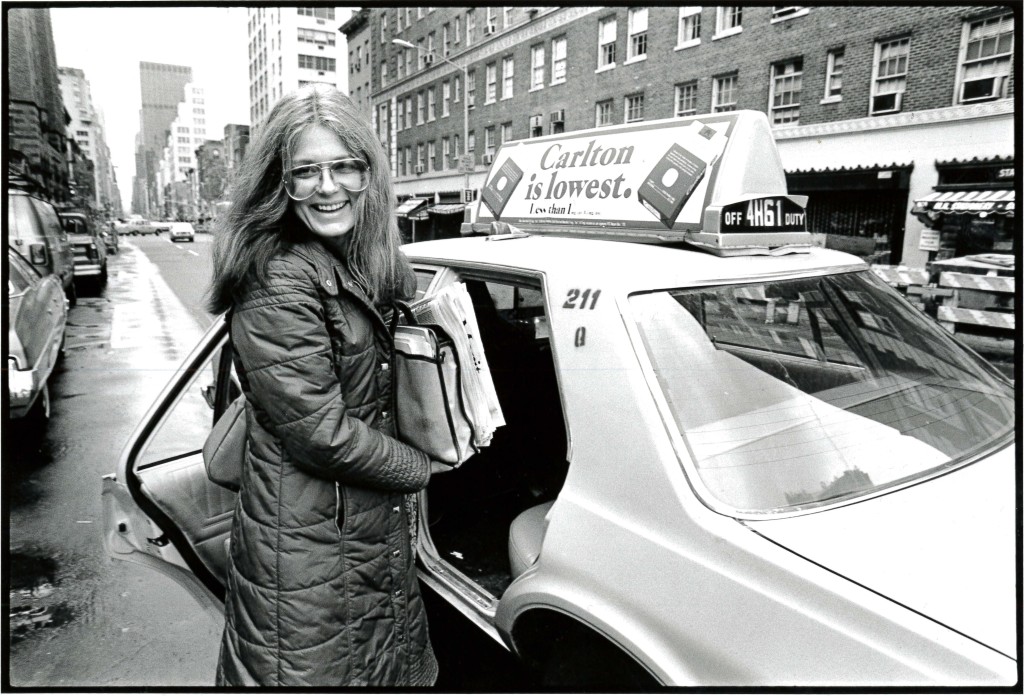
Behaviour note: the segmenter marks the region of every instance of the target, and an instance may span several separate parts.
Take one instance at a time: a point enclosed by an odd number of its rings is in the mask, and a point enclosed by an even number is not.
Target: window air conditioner
[[[423,56],[423,58],[424,66],[427,67],[431,66],[433,62],[433,56],[429,54],[427,54]]]
[[[484,164],[489,165],[493,162],[494,155],[490,153],[485,153],[482,158]]]
[[[423,173],[425,169],[424,165],[419,165],[419,164],[415,166],[415,173],[417,174],[421,174]]]
[[[483,34],[486,36],[494,34],[497,31],[496,24],[485,24],[483,30]]]
[[[873,96],[871,108],[871,114],[874,115],[899,112],[901,110],[902,92]]]
[[[564,108],[556,111],[551,112],[549,118],[550,122],[555,123],[560,123],[564,122]]]
[[[530,127],[535,128],[542,127],[542,120],[543,120],[541,115],[530,116]]]
[[[960,102],[966,102],[979,101],[983,100],[1001,98],[1003,87],[1005,80],[1005,76],[992,76],[970,80],[965,80],[961,86]]]

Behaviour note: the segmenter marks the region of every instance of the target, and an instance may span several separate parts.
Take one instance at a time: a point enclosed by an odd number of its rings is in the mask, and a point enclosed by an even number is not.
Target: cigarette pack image
[[[677,143],[673,143],[638,189],[638,200],[668,228],[672,228],[683,207],[718,157],[724,144],[724,137],[713,129],[699,122],[693,122],[693,132],[687,140],[693,140],[692,147],[702,153],[697,154]]]
[[[501,213],[523,176],[523,170],[510,158],[505,161],[493,176],[491,180],[482,190],[481,197],[483,202],[489,208],[496,219],[500,218]]]

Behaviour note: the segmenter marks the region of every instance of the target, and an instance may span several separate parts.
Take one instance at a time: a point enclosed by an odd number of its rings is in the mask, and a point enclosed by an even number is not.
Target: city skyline
[[[222,136],[224,126],[230,123],[249,124],[248,99],[246,8],[188,7],[161,7],[139,8],[121,7],[51,8],[51,17],[57,59],[60,66],[81,69],[89,81],[94,104],[105,120],[107,144],[117,173],[118,187],[127,211],[132,195],[132,179],[135,174],[135,138],[140,129],[139,112],[141,106],[140,61],[185,65],[193,68],[194,82],[203,87],[209,96],[208,138],[216,140]],[[118,36],[116,50],[97,46],[97,36]]]

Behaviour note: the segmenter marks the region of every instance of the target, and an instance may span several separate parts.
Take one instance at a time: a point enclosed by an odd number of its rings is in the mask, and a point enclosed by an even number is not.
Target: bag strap
[[[418,325],[419,323],[414,313],[409,305],[405,302],[398,300],[394,300],[392,304],[393,308],[391,320],[389,328],[389,333],[393,339],[400,319],[400,315],[404,315],[408,325]]]

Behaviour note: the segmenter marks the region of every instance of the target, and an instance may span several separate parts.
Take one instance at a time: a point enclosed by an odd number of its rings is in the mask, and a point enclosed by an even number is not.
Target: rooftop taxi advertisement
[[[617,127],[507,143],[498,153],[480,197],[494,219],[513,224],[531,224],[663,229],[698,227],[722,155],[736,118],[728,114]],[[487,217],[481,209],[481,222]]]

